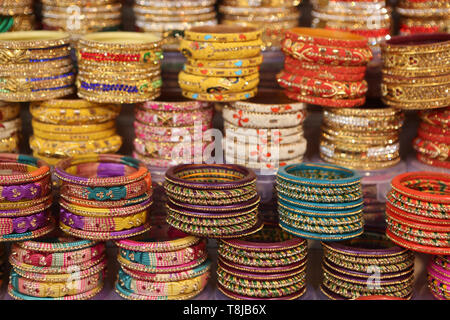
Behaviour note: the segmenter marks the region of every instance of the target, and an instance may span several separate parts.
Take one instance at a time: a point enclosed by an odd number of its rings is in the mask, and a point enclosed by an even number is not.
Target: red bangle
[[[418,132],[418,137],[419,137],[423,139],[428,140],[433,142],[442,143],[449,145],[450,145],[450,135],[440,134],[435,134],[424,131],[421,127],[419,127]]]
[[[334,30],[346,32],[349,32],[363,36],[367,38],[374,38],[383,37],[389,34],[390,33],[390,29],[388,28],[384,28],[372,30],[355,30],[347,28],[341,28],[337,29],[329,27],[325,27],[325,29],[330,30]]]
[[[298,60],[293,58],[289,56],[286,56],[284,66],[284,70],[289,73],[301,76],[327,80],[344,81],[351,82],[360,81],[364,79],[366,67],[346,67],[336,66],[322,65],[310,63]],[[351,69],[353,69],[358,72],[352,73]]]
[[[371,49],[344,48],[340,47],[323,47],[308,43],[300,42],[294,42],[290,39],[287,38],[283,40],[282,45],[283,51],[288,54],[299,60],[316,63],[346,66],[357,66],[366,65],[372,58],[372,54],[370,50]]]
[[[400,209],[400,208],[393,206],[389,201],[387,202],[386,203],[386,207],[392,215],[399,217],[405,217],[411,221],[415,221],[420,223],[422,222],[426,224],[429,223],[437,225],[445,225],[450,226],[450,220],[445,218],[441,218],[427,217],[408,212],[410,211]]]
[[[440,30],[439,26],[409,26],[402,24],[400,27],[400,34],[409,34],[428,33],[432,33],[439,32]]]
[[[436,143],[432,141],[427,140],[417,137],[413,141],[413,148],[419,153],[431,159],[437,159],[443,161],[450,159],[450,146],[446,144],[440,143]]]
[[[436,203],[446,204],[450,204],[450,174],[430,172],[422,171],[424,172],[409,172],[398,175],[392,180],[391,184],[393,189],[398,192],[409,197],[420,200]],[[430,186],[433,186],[433,181],[435,186],[441,188],[439,191],[443,194],[438,194],[434,193],[421,191],[405,186],[405,183],[411,180],[424,181]],[[442,186],[444,186],[445,190],[442,190]]]
[[[419,115],[422,121],[430,124],[436,126],[444,128],[448,128],[450,123],[450,107],[445,108],[432,110],[423,110],[419,112]]]
[[[450,220],[446,219],[446,225],[430,224],[415,220],[411,220],[412,216],[405,212],[398,213],[386,206],[386,213],[389,219],[396,221],[401,224],[410,228],[414,228],[419,230],[436,232],[437,233],[450,233]]]
[[[358,98],[354,99],[341,99],[339,100],[303,95],[296,92],[289,91],[288,89],[284,91],[288,98],[301,102],[322,106],[329,107],[354,107],[363,105],[365,102],[365,97]]]
[[[417,158],[420,162],[436,167],[440,167],[450,169],[450,161],[444,161],[436,159],[433,159],[429,158],[422,154],[418,153],[416,154]]]
[[[435,125],[432,125],[422,121],[419,128],[425,132],[429,132],[429,133],[441,135],[446,135],[450,134],[450,129]]]
[[[340,99],[350,99],[364,96],[367,91],[367,83],[365,80],[358,82],[343,82],[323,80],[319,81],[313,78],[304,77],[299,75],[289,73],[283,70],[277,76],[277,80],[282,87],[298,93],[325,98]]]
[[[401,238],[395,235],[388,229],[387,228],[386,233],[387,237],[389,238],[395,243],[403,247],[408,249],[425,253],[435,255],[444,255],[449,254],[449,250],[448,248],[436,247],[432,247],[419,244]]]
[[[332,31],[324,29],[316,28],[293,28],[285,31],[285,39],[289,39],[293,42],[304,42],[312,44],[318,46],[337,47],[341,48],[341,47],[354,49],[357,48],[361,48],[368,49],[367,39],[361,36],[348,32]]]

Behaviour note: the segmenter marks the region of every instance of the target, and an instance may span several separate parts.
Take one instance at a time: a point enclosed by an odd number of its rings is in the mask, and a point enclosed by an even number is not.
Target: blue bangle
[[[350,202],[332,203],[311,202],[301,201],[283,196],[285,195],[278,194],[279,199],[291,204],[291,206],[300,208],[318,210],[316,211],[325,210],[343,210],[357,208],[363,206],[363,201],[362,197],[358,200]]]
[[[293,207],[292,204],[281,199],[279,199],[278,204],[286,210],[290,211],[295,215],[302,215],[316,217],[341,217],[354,215],[362,212],[363,206],[357,207],[352,209],[344,210],[333,210],[321,211],[317,210],[307,209],[306,210],[301,208]]]
[[[287,232],[288,232],[299,237],[300,237],[313,240],[320,240],[322,239],[326,241],[340,241],[349,239],[354,238],[362,234],[363,232],[363,227],[359,230],[353,232],[333,235],[321,234],[307,232],[300,230],[297,229],[287,225],[282,222],[280,222],[280,227]]]
[[[304,163],[298,164],[287,165],[279,168],[277,175],[277,177],[294,183],[307,185],[338,186],[345,186],[360,183],[361,177],[356,171],[340,166],[329,164],[321,164]],[[312,176],[317,176],[314,178],[310,178],[302,176],[296,175],[295,172],[302,172],[300,171],[310,172]]]

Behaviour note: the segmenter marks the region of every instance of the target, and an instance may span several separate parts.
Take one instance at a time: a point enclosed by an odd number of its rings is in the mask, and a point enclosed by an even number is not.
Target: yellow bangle
[[[202,76],[223,77],[237,77],[246,76],[258,73],[260,67],[254,66],[256,67],[238,68],[206,68],[194,67],[185,63],[183,70],[190,74]]]
[[[261,39],[251,41],[239,42],[225,42],[221,43],[209,42],[200,42],[181,39],[179,49],[185,57],[196,59],[217,60],[240,59],[255,57],[260,54],[263,43]]]
[[[236,42],[247,42],[261,39],[262,30],[250,27],[230,26],[218,25],[216,26],[211,26],[195,27],[185,31],[184,35],[184,39],[192,41],[209,42],[221,43]]]
[[[115,121],[109,121],[98,124],[93,124],[87,125],[89,124],[77,125],[58,125],[45,123],[37,121],[34,118],[32,121],[32,128],[41,131],[49,133],[58,134],[66,134],[95,133],[110,129],[115,129]]]
[[[114,153],[118,151],[122,144],[122,139],[118,134],[105,139],[85,141],[81,142],[65,142],[60,141],[46,140],[33,136],[30,137],[30,148],[35,152],[44,156],[57,157],[69,157],[78,155],[82,155],[90,153]]]
[[[245,100],[251,98],[255,96],[257,91],[257,88],[249,91],[244,92],[226,93],[199,93],[182,90],[182,95],[187,98],[192,99],[203,101],[213,101],[217,102],[232,101],[236,101]]]
[[[54,70],[66,67],[67,66],[72,66],[72,61],[70,57],[53,61],[25,64],[13,63],[2,65],[2,68],[0,70],[0,77],[23,77],[24,74],[30,74],[33,76],[39,76],[46,73],[49,70]]]
[[[0,139],[0,153],[14,153],[18,152],[20,140],[18,135],[13,135],[13,136],[6,138]]]
[[[91,124],[107,122],[116,118],[120,114],[121,106],[114,104],[98,104],[79,99],[72,100],[68,99],[55,99],[42,102],[33,102],[30,106],[30,113],[35,120],[48,124],[60,125],[63,124],[70,125]]]
[[[250,76],[238,77],[232,77],[228,78],[222,77],[211,77],[194,75],[181,71],[179,74],[178,81],[181,88],[186,91],[201,93],[214,93],[218,94],[223,93],[232,93],[252,90],[252,89],[256,88],[259,82],[259,73],[248,75]]]
[[[94,140],[105,139],[112,136],[116,134],[116,129],[114,128],[109,129],[101,131],[94,132],[78,133],[72,133],[68,134],[62,133],[58,133],[43,131],[39,129],[33,128],[34,135],[39,138],[48,140],[59,141],[87,141]]]
[[[18,92],[5,94],[0,92],[0,97],[5,100],[19,102],[28,102],[33,101],[54,99],[62,97],[67,96],[75,92],[75,87],[71,85],[65,87],[56,89],[57,88],[46,88],[40,89],[43,91],[29,92]]]
[[[12,120],[18,117],[20,113],[20,103],[6,102],[0,101],[0,109],[1,121],[7,121]]]
[[[258,56],[248,58],[240,59],[213,60],[197,60],[188,58],[185,64],[193,67],[202,68],[245,68],[259,66],[263,61],[263,55],[256,55]]]

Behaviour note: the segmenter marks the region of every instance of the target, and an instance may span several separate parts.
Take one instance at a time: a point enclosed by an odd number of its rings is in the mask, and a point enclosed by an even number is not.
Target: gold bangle
[[[17,135],[13,135],[13,136],[6,138],[0,139],[0,152],[3,153],[14,153],[18,152],[19,146],[19,136]]]
[[[34,136],[30,136],[30,148],[35,152],[44,156],[57,157],[68,157],[92,153],[114,153],[118,151],[122,144],[122,139],[118,134],[105,139],[76,142],[64,142],[60,141],[44,140]]]
[[[263,55],[256,55],[258,56],[248,58],[240,59],[215,60],[199,60],[188,58],[185,64],[193,67],[204,68],[245,68],[258,66],[262,63],[263,59]]]
[[[256,95],[257,89],[254,89],[246,92],[224,93],[199,93],[182,90],[182,95],[185,97],[202,101],[214,101],[219,102],[232,101],[236,101],[245,100],[253,97]]]
[[[20,103],[8,102],[6,102],[0,101],[0,109],[1,121],[9,121],[14,119],[18,117],[20,113]]]
[[[149,90],[144,87],[143,92],[135,95],[129,94],[121,94],[113,95],[110,93],[99,94],[95,93],[79,88],[77,93],[79,97],[93,102],[102,103],[136,103],[154,100],[160,96],[160,89],[158,88],[154,90]]]
[[[183,69],[185,72],[190,74],[202,76],[217,77],[238,77],[251,75],[259,72],[259,67],[255,66],[256,67],[238,68],[206,68],[194,67],[185,63]]]
[[[21,102],[27,102],[45,100],[60,98],[71,94],[75,92],[75,86],[70,85],[60,88],[43,88],[39,91],[33,92],[24,92],[4,93],[0,92],[1,99],[10,101]]]
[[[80,39],[78,44],[79,48],[83,48],[87,49],[92,48],[103,51],[118,53],[125,53],[145,51],[155,51],[156,49],[161,47],[161,38],[155,34],[132,32],[99,32],[86,35]]]
[[[213,42],[218,43],[241,42],[247,42],[261,39],[262,31],[255,28],[248,27],[230,26],[216,25],[218,26],[195,27],[185,31],[184,35],[184,39],[188,41]]]
[[[39,129],[33,128],[34,135],[38,138],[49,140],[58,141],[86,141],[104,139],[116,135],[116,129],[114,128],[108,129],[106,130],[87,133],[71,133],[67,134],[63,133],[58,133],[43,131]]]
[[[31,49],[48,49],[54,47],[68,46],[70,39],[69,34],[63,32],[51,31],[40,31],[25,31],[10,33],[0,33],[0,49],[21,50],[29,51]],[[0,51],[5,52],[4,50]]]
[[[278,7],[263,7],[265,6],[257,7],[251,7],[253,8],[245,7],[225,5],[223,4],[219,6],[219,13],[230,15],[241,15],[245,16],[250,15],[255,15],[262,16],[274,14],[287,14],[295,12],[298,12],[297,8],[280,6]]]
[[[294,12],[286,13],[272,14],[263,16],[253,15],[233,15],[225,14],[222,18],[233,21],[245,22],[262,23],[268,23],[284,21],[298,21],[302,14],[298,11]]]
[[[359,132],[350,132],[336,131],[331,128],[327,127],[322,127],[322,136],[327,139],[331,141],[344,141],[350,143],[356,143],[370,145],[376,145],[391,144],[397,142],[399,136],[397,132],[390,132],[382,134],[371,132],[366,134]]]
[[[62,99],[55,99],[42,102],[34,102],[30,104],[30,112],[33,118],[38,121],[49,124],[59,125],[63,124],[68,125],[91,124],[106,122],[117,118],[120,113],[121,107],[120,105],[106,104],[98,104],[79,99],[80,100]]]
[[[81,133],[83,134],[100,132],[106,130],[115,128],[115,121],[109,121],[97,124],[91,124],[69,125],[62,125],[58,124],[58,125],[40,122],[34,119],[33,118],[31,123],[33,129],[37,129],[40,131],[57,134],[77,134]]]
[[[31,75],[33,76],[37,76],[45,73],[49,70],[57,70],[64,67],[68,66],[72,66],[72,61],[70,57],[66,58],[53,61],[24,64],[13,63],[2,65],[2,68],[0,70],[0,77],[27,77]]]
[[[74,75],[75,74],[71,72],[69,73],[47,77],[43,77],[44,80],[30,82],[28,78],[4,78],[0,79],[0,99],[10,101],[10,94],[25,93],[33,93],[34,91],[45,90],[53,90],[52,88],[66,87],[72,85],[75,79]]]
[[[192,15],[193,14],[187,15],[173,15],[151,14],[140,14],[137,18],[141,23],[150,22],[157,22],[161,23],[170,22],[168,23],[175,22],[185,22],[202,21],[211,20],[216,18],[216,14],[214,10],[214,12],[205,13]]]
[[[249,0],[224,0],[223,3],[230,6],[247,7],[261,7],[259,6],[266,7],[293,7],[298,6],[301,2],[301,0],[261,0],[257,1]]]
[[[259,80],[259,73],[248,75],[250,76],[228,78],[201,76],[191,74],[181,71],[178,77],[178,82],[182,90],[200,93],[232,93],[251,90],[257,87]]]
[[[95,32],[93,31],[99,32],[106,28],[111,28],[118,27],[121,23],[121,19],[98,19],[91,21],[85,21],[81,24],[79,29],[74,29],[74,25],[67,22],[70,20],[62,20],[47,18],[43,18],[42,21],[44,25],[61,30],[67,30],[72,36],[76,32],[86,32],[90,31]]]
[[[179,48],[185,57],[195,59],[216,60],[239,59],[249,58],[257,56],[260,54],[262,45],[263,44],[261,39],[251,41],[239,42],[222,42],[224,43],[189,41],[190,40],[181,39]]]
[[[153,71],[140,72],[136,70],[132,69],[128,72],[122,72],[107,68],[99,68],[79,68],[78,77],[86,81],[95,81],[105,83],[116,83],[120,81],[123,82],[130,82],[149,81],[156,80],[160,78],[161,72],[160,68],[154,68]]]

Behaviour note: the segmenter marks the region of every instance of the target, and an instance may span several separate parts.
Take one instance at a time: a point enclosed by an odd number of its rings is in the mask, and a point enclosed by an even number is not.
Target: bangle
[[[152,127],[156,126],[166,128],[164,127],[169,127],[192,126],[197,122],[206,123],[210,123],[212,119],[213,114],[213,110],[211,107],[205,108],[202,110],[192,110],[188,112],[174,111],[147,110],[137,107],[135,110],[135,119],[141,123],[146,125],[146,127]]]
[[[257,30],[253,28],[248,28],[233,26],[225,27],[221,26],[219,27],[197,27],[186,31],[184,35],[184,39],[191,41],[197,41],[220,42],[224,43],[227,42],[241,42],[257,40],[261,38],[261,30]]]
[[[135,130],[135,134],[137,138],[141,141],[151,140],[154,142],[160,142],[164,143],[173,142],[180,142],[180,140],[187,135],[191,138],[192,141],[198,141],[202,139],[203,135],[207,130],[211,128],[211,123],[207,121],[207,124],[200,127],[200,130],[196,130],[195,126],[177,127],[159,127],[149,126],[136,120],[135,120],[133,124]]]
[[[21,50],[42,49],[55,47],[54,48],[62,46],[68,46],[69,42],[69,35],[63,32],[41,31],[22,31],[24,32],[6,33],[2,34],[0,38],[0,49]]]
[[[187,65],[192,67],[201,68],[248,68],[259,66],[263,60],[263,55],[256,55],[258,56],[241,59],[214,60],[197,60],[190,58],[187,59],[186,64]]]
[[[365,103],[365,97],[363,97],[352,99],[332,99],[320,97],[305,95],[295,92],[289,90],[285,90],[285,93],[288,98],[302,102],[311,104],[324,106],[328,107],[347,108],[361,106]]]
[[[182,90],[182,95],[185,97],[202,101],[238,101],[247,99],[251,98],[255,96],[257,91],[257,87],[249,91],[240,92],[222,93],[201,93],[193,92]]]
[[[347,67],[342,66],[322,65],[312,63],[296,59],[290,56],[286,56],[285,60],[284,69],[287,73],[305,77],[322,79],[327,80],[342,81],[351,82],[362,81],[364,78],[365,67],[358,66],[354,67],[346,66]]]
[[[206,68],[202,69],[202,68],[195,67],[185,64],[183,69],[186,73],[200,76],[217,77],[228,77],[247,76],[255,74],[259,72],[259,68],[255,66],[256,67],[251,67],[235,69],[227,68]]]
[[[291,90],[290,91],[301,93],[303,95],[316,96],[331,99],[350,99],[360,97],[365,95],[368,89],[366,80],[359,82],[343,82],[322,80],[319,86],[315,78],[310,78],[289,73],[285,71],[281,71],[277,76],[277,80],[281,87]]]
[[[61,125],[51,124],[43,122],[37,121],[34,118],[32,121],[32,126],[34,130],[37,129],[48,133],[59,134],[94,134],[97,132],[113,129],[115,126],[115,121],[109,121],[101,123],[95,124],[86,124],[67,126],[69,125]]]
[[[228,58],[233,59],[240,59],[251,58],[259,55],[261,50],[262,42],[261,40],[257,40],[240,42],[221,42],[217,43],[204,41],[203,42],[191,41],[183,39],[180,42],[180,50],[186,58],[201,60],[224,60]]]
[[[52,124],[57,126],[51,127],[61,131],[66,126],[60,126],[61,124],[72,125],[86,124],[84,125],[95,124],[105,122],[109,122],[114,119],[119,115],[121,107],[117,105],[98,104],[79,99],[55,99],[42,102],[33,102],[30,106],[30,112],[34,120],[44,123],[47,125]]]
[[[183,144],[183,142],[169,142],[143,141],[137,138],[133,142],[134,149],[139,153],[145,156],[152,158],[156,158],[169,160],[173,158],[178,158],[182,159],[187,157],[191,158],[196,155],[202,154],[208,144],[205,142],[200,142],[192,144],[190,142]]]
[[[20,111],[20,105],[19,103],[1,102],[0,103],[0,110],[1,120],[7,122],[5,121],[10,121],[15,119],[19,117]]]
[[[50,175],[50,168],[44,163],[35,158],[28,156],[24,155],[8,154],[0,154],[0,162],[3,169],[11,168],[11,170],[18,170],[12,172],[14,173],[7,175],[3,175],[0,180],[0,184],[4,186],[6,185],[21,184],[38,181]]]
[[[69,157],[77,155],[82,155],[90,153],[114,153],[118,151],[122,143],[122,139],[119,135],[114,135],[105,139],[78,142],[74,141],[66,141],[46,140],[33,136],[30,137],[30,148],[38,154],[45,156],[55,157],[60,158]]]

